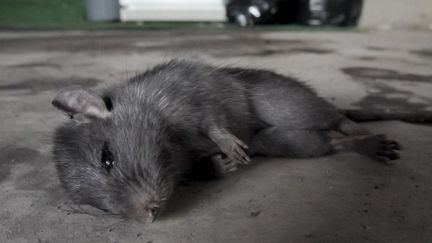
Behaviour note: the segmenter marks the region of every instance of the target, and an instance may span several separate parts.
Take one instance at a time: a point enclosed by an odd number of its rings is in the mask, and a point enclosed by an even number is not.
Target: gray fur
[[[311,89],[291,78],[282,76],[269,71],[237,68],[217,68],[205,64],[174,60],[156,67],[133,78],[123,85],[111,89],[99,98],[105,102],[109,115],[93,118],[90,122],[68,121],[55,131],[53,152],[60,179],[66,191],[75,202],[89,204],[116,214],[139,220],[152,220],[156,213],[162,211],[171,195],[179,178],[190,168],[191,164],[209,157],[223,169],[233,172],[238,164],[248,163],[250,155],[309,157],[320,156],[339,150],[350,150],[362,153],[379,160],[388,160],[395,156],[396,143],[371,134],[350,123],[331,106]],[[375,152],[360,150],[358,144],[371,141],[388,145],[388,149]],[[350,129],[362,131],[344,140],[335,140],[326,135],[329,130],[341,130],[349,136]],[[110,170],[106,168],[101,158],[104,146],[109,148],[115,162]],[[71,110],[66,99],[58,108],[62,110]],[[227,158],[221,159],[220,154],[225,154]],[[65,100],[61,95],[56,100]],[[94,104],[99,102],[89,98]]]

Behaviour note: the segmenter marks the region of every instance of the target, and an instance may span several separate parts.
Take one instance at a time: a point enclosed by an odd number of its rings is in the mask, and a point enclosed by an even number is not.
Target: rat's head
[[[127,105],[123,101],[116,105],[115,100],[106,100],[91,90],[82,88],[70,88],[62,91],[53,99],[53,105],[68,115],[71,120],[58,128],[55,133],[53,153],[60,179],[69,196],[76,202],[91,205],[114,214],[144,222],[152,221],[163,210],[166,201],[172,192],[175,181],[174,164],[167,142],[162,141],[158,121],[149,114],[141,112],[132,104]]]

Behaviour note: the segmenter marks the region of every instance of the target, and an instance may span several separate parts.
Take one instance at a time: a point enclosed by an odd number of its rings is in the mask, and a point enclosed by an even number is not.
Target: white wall
[[[122,21],[226,21],[225,6],[223,0],[120,0],[121,9],[120,12],[120,17]]]
[[[360,23],[360,28],[377,28],[381,29],[398,28],[432,29],[432,0],[365,0],[364,4],[363,13]]]

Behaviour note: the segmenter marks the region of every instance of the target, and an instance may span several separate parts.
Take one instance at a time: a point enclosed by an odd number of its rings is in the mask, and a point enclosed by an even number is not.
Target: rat
[[[374,134],[347,118],[310,88],[297,80],[268,70],[224,67],[216,67],[202,63],[180,60],[172,60],[161,64],[118,85],[113,86],[102,92],[76,86],[64,88],[54,97],[52,104],[71,119],[60,125],[54,132],[53,156],[60,181],[69,197],[76,203],[87,204],[119,216],[144,222],[151,222],[162,213],[181,177],[190,170],[193,164],[210,161],[221,174],[237,170],[238,166],[250,163],[250,157],[255,155],[305,158],[318,157],[341,151],[357,152],[377,161],[388,162],[399,158],[400,144],[381,134]]]

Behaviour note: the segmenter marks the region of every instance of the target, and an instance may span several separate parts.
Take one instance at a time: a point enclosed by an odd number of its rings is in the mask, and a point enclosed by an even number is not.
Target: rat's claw
[[[394,140],[389,140],[390,145],[391,143],[392,149],[397,150],[401,150],[402,148],[402,147],[399,142],[398,142]]]
[[[241,147],[245,149],[248,149],[248,147],[244,142],[239,139],[236,138],[236,143]]]
[[[250,159],[246,152],[241,148],[237,147],[239,148],[236,148],[236,152],[238,160],[244,164],[248,164],[250,161]]]
[[[248,164],[250,160],[250,159],[247,153],[245,152],[244,147],[247,147],[243,142],[238,139],[234,137],[234,138],[227,139],[222,142],[220,147],[223,153],[225,153],[227,156],[236,161],[240,164]]]

